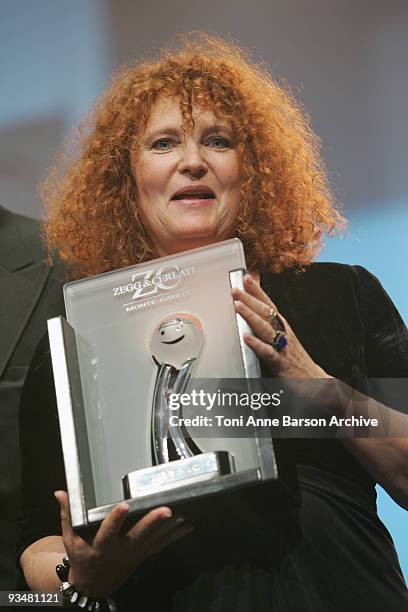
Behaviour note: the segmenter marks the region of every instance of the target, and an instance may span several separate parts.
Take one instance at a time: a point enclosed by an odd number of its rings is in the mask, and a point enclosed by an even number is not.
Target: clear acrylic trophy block
[[[164,504],[182,508],[198,503],[206,497],[223,495],[252,487],[256,484],[279,481],[278,466],[272,440],[266,436],[228,437],[212,436],[210,427],[202,437],[194,437],[194,427],[181,426],[183,407],[179,408],[176,420],[169,404],[170,394],[183,395],[197,379],[216,382],[223,379],[260,379],[260,366],[255,355],[243,341],[243,334],[250,331],[244,320],[235,313],[230,286],[242,286],[245,261],[241,242],[236,239],[70,283],[64,286],[67,318],[58,317],[48,322],[62,444],[73,526],[78,529],[97,525],[119,500],[129,500],[131,514],[137,516],[156,506]],[[193,417],[195,412],[190,406],[186,416]]]

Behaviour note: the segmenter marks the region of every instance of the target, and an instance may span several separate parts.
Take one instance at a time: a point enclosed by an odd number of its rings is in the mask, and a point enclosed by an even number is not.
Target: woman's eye
[[[172,149],[175,144],[173,140],[169,138],[161,138],[157,140],[152,144],[152,149],[154,149],[160,151],[167,151]]]
[[[220,136],[215,136],[211,138],[206,142],[206,145],[211,147],[213,148],[217,148],[222,149],[231,148],[232,145],[230,140],[227,138]]]

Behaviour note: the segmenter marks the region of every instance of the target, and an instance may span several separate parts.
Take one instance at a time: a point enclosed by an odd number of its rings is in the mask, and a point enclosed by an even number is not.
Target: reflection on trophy
[[[169,439],[173,443],[174,449],[179,459],[185,459],[196,455],[198,449],[184,434],[181,427],[170,424],[170,414],[168,406],[168,398],[170,393],[181,394],[185,392],[195,362],[198,358],[204,342],[204,334],[202,326],[198,318],[184,313],[164,318],[154,330],[151,342],[151,353],[158,366],[153,402],[152,427],[152,438],[155,463],[165,463],[170,461],[169,446]],[[182,415],[180,406],[179,414]]]

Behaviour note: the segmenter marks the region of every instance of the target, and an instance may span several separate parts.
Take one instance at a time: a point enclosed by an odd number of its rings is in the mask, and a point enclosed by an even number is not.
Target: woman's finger
[[[266,320],[241,301],[237,301],[235,304],[236,311],[245,319],[252,331],[258,338],[269,344],[272,342],[276,334],[276,332],[268,321],[264,321]]]
[[[135,542],[148,538],[160,526],[164,526],[164,530],[171,519],[173,521],[171,508],[161,507],[151,511],[143,517],[134,525],[129,530],[126,535],[126,539]]]
[[[129,507],[126,502],[122,502],[114,507],[112,511],[107,515],[101,524],[95,536],[93,543],[94,548],[100,548],[107,544],[112,538],[116,537],[123,525],[128,515]]]
[[[277,308],[270,298],[263,290],[258,283],[254,280],[252,276],[248,274],[246,274],[243,279],[245,292],[246,291],[254,297],[263,302],[269,305],[271,309],[277,310]]]
[[[181,524],[175,527],[165,535],[160,538],[155,539],[149,546],[148,552],[148,556],[155,554],[159,552],[171,544],[175,542],[184,537],[196,529],[192,525],[188,524]]]
[[[185,525],[185,521],[183,517],[177,516],[173,516],[165,520],[162,520],[148,529],[146,529],[142,532],[136,530],[128,535],[133,541],[144,542],[149,542],[149,545],[157,540],[160,541],[165,537],[173,530]]]
[[[284,329],[287,331],[291,328],[282,314],[280,314],[276,306],[269,297],[249,275],[247,275],[243,278],[248,279],[244,282],[246,283],[245,292],[237,288],[233,288],[231,292],[234,299],[242,302],[250,308],[270,324],[272,324],[272,314],[277,315]]]
[[[271,312],[273,309],[272,303],[267,304],[245,291],[243,291],[237,288],[233,288],[231,292],[234,299],[243,303],[250,308],[266,321],[270,321]]]
[[[279,367],[280,363],[280,357],[278,352],[272,347],[270,343],[265,342],[256,337],[246,334],[244,337],[245,341],[248,345],[259,357],[261,359],[269,363],[273,366]]]
[[[62,534],[64,541],[71,538],[74,533],[72,528],[69,507],[68,497],[67,492],[60,490],[62,491],[55,491],[54,495],[59,505],[60,509],[60,515]]]
[[[164,520],[162,519],[158,522],[150,523],[148,527],[144,526],[141,530],[139,522],[129,531],[126,537],[127,544],[133,552],[135,559],[144,559],[165,546],[167,542],[173,541],[189,532],[191,529],[190,525],[185,524],[184,518],[177,516],[173,516]]]

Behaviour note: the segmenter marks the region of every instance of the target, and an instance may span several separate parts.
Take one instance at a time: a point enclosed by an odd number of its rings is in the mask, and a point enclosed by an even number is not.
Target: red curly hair
[[[320,142],[311,129],[305,113],[289,92],[272,80],[265,66],[252,63],[241,48],[220,38],[201,33],[184,36],[178,43],[163,50],[157,60],[144,62],[123,70],[115,76],[110,87],[91,114],[74,158],[58,162],[41,188],[48,216],[44,232],[50,252],[57,252],[75,277],[92,275],[142,262],[157,256],[138,209],[138,193],[130,162],[131,145],[143,132],[152,106],[161,95],[179,97],[183,120],[187,129],[191,122],[193,104],[212,109],[216,115],[230,121],[236,137],[241,173],[241,205],[235,233],[243,242],[249,267],[278,272],[289,267],[301,268],[309,264],[320,249],[323,235],[344,225],[344,219],[336,207],[329,189],[326,173],[320,154]]]

